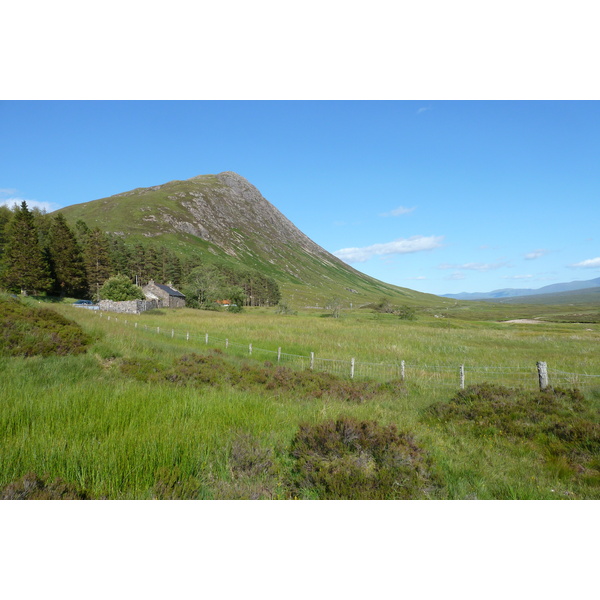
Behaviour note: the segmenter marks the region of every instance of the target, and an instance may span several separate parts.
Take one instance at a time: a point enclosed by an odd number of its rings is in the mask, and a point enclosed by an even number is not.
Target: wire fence
[[[453,390],[475,384],[488,383],[534,390],[550,386],[557,387],[577,388],[584,392],[593,392],[600,396],[600,374],[574,373],[548,368],[545,362],[539,362],[530,366],[482,366],[413,364],[400,360],[395,363],[372,363],[352,358],[347,360],[318,357],[312,352],[307,356],[283,352],[281,347],[275,350],[256,347],[252,343],[244,344],[208,333],[200,334],[158,326],[150,326],[131,319],[131,315],[108,315],[97,311],[99,317],[136,329],[176,340],[184,340],[196,345],[223,350],[231,354],[302,370],[309,369],[351,379],[368,379],[382,381],[400,380],[422,386]]]

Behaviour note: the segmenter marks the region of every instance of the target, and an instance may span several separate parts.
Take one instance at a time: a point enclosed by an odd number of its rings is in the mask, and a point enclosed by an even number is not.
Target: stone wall
[[[99,307],[101,311],[122,313],[131,314],[138,314],[145,311],[155,309],[159,307],[158,301],[154,300],[143,300],[121,301],[119,302],[107,300],[101,300],[99,303]]]

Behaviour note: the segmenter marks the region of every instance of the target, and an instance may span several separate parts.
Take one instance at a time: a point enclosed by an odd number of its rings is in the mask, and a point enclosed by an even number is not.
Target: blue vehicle
[[[94,310],[98,310],[99,306],[95,305],[91,300],[78,300],[73,303],[74,306],[81,307]]]

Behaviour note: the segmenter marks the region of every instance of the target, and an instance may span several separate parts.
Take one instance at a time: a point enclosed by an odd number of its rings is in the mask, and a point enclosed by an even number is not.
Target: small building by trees
[[[163,284],[157,284],[151,279],[147,285],[143,286],[142,290],[146,298],[150,300],[156,300],[159,302],[159,306],[165,308],[183,308],[186,304],[185,295],[174,288]]]

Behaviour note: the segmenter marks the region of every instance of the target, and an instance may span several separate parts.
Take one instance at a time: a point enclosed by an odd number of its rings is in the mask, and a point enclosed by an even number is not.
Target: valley
[[[414,322],[366,309],[345,309],[338,319],[321,309],[279,315],[274,308],[252,308],[238,314],[187,309],[164,309],[131,316],[102,314],[60,302],[45,305],[80,326],[88,341],[87,352],[64,356],[1,357],[0,391],[3,397],[0,418],[4,431],[0,488],[9,496],[23,489],[26,473],[44,494],[67,489],[89,498],[126,499],[310,499],[344,497],[447,499],[598,499],[599,458],[600,363],[596,349],[600,336],[598,325],[547,323],[532,325],[486,321],[484,312],[468,320],[421,311]],[[380,447],[346,447],[345,467],[324,455],[327,479],[306,479],[298,443],[309,443],[319,426],[334,445],[337,428],[373,428],[373,440],[388,436],[415,459],[416,470],[393,476],[407,478],[402,492],[387,487],[388,458]],[[346,366],[353,357],[359,365],[408,364],[405,381],[396,374],[374,369],[350,377]],[[539,395],[535,370],[536,360],[547,360],[553,391]],[[340,478],[344,468],[365,484],[358,496]],[[465,401],[482,415],[470,424],[461,411]],[[458,366],[465,364],[466,388],[459,389]],[[580,377],[575,394],[569,372],[593,377]],[[313,370],[306,361],[312,351],[318,359]],[[543,410],[540,414],[525,415],[524,409]],[[539,422],[538,430],[527,429],[525,424]],[[25,302],[32,307],[40,306],[33,297]],[[277,359],[278,346],[284,351],[281,363]],[[376,462],[362,464],[360,455]]]

